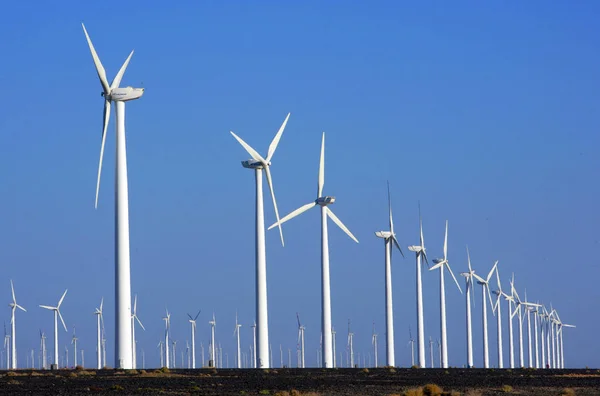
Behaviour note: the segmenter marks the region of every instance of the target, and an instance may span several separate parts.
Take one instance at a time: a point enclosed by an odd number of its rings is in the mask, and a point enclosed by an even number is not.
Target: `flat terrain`
[[[249,395],[310,396],[343,395],[353,396],[364,395],[401,395],[410,390],[416,393],[406,393],[413,395],[421,395],[417,389],[427,384],[435,384],[442,388],[447,395],[563,395],[600,395],[600,370],[592,369],[567,370],[527,369],[429,369],[380,368],[376,369],[276,369],[265,370],[237,369],[204,369],[190,370],[180,369],[163,372],[159,370],[70,370],[42,371],[34,370],[0,371],[0,395],[87,395],[91,394],[156,395]]]

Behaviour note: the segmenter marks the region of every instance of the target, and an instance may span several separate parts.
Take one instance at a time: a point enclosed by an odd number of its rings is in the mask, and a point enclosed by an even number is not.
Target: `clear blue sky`
[[[315,198],[320,136],[326,130],[326,193],[338,197],[333,209],[361,242],[357,245],[331,223],[330,236],[333,323],[338,332],[338,352],[345,347],[347,319],[352,319],[356,352],[369,353],[373,320],[380,335],[380,357],[384,356],[384,299],[383,244],[372,232],[387,228],[386,179],[391,181],[397,235],[403,247],[418,242],[417,202],[421,201],[426,245],[431,258],[441,254],[445,219],[450,221],[449,260],[456,274],[466,269],[465,245],[469,245],[475,270],[483,275],[497,258],[505,289],[513,271],[519,292],[556,308],[565,322],[578,325],[564,334],[567,366],[600,366],[596,345],[598,289],[598,198],[600,78],[599,4],[595,2],[397,2],[319,1],[293,2],[180,2],[167,8],[163,2],[9,3],[2,5],[0,83],[1,178],[0,277],[5,303],[10,301],[9,279],[14,279],[18,300],[29,312],[17,312],[19,362],[22,366],[26,350],[39,347],[38,329],[52,333],[52,314],[36,306],[56,303],[65,287],[69,290],[62,309],[70,334],[60,332],[61,352],[75,325],[89,366],[95,359],[95,308],[104,295],[109,362],[113,362],[114,326],[113,198],[114,194],[114,113],[111,120],[99,209],[94,211],[94,188],[100,141],[102,105],[101,90],[80,23],[85,23],[111,81],[131,49],[136,50],[122,84],[146,87],[143,99],[126,104],[130,193],[132,291],[139,295],[138,313],[148,331],[137,331],[139,346],[145,350],[147,365],[158,366],[157,344],[162,334],[165,305],[172,313],[173,337],[182,345],[190,337],[186,313],[201,310],[197,341],[208,344],[210,315],[217,314],[217,336],[233,364],[235,311],[240,312],[244,349],[249,346],[254,309],[254,175],[239,163],[249,157],[228,132],[232,130],[263,154],[288,111],[292,114],[273,161],[272,173],[282,215]],[[285,249],[274,230],[267,233],[268,290],[271,340],[277,365],[279,346],[296,349],[296,311],[307,326],[307,363],[314,364],[320,329],[320,216],[315,209],[284,225]],[[409,366],[408,327],[416,328],[414,256],[394,254],[393,271],[397,364]],[[465,365],[465,297],[446,279],[450,366]],[[437,272],[424,274],[425,337],[439,338],[439,276]],[[475,365],[482,366],[480,292],[474,310]],[[274,222],[272,203],[265,195],[266,223]],[[496,345],[495,319],[490,315],[490,344]],[[8,326],[9,308],[3,314]]]

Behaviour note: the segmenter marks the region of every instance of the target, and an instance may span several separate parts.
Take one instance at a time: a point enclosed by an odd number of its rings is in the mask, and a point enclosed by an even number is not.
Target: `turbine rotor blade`
[[[134,52],[133,49],[131,52],[124,63],[115,77],[111,85],[111,91],[116,88],[119,88],[120,83],[126,69]]]
[[[393,234],[392,239],[392,240],[395,245],[400,252],[403,257],[405,257],[401,248],[395,236]]]
[[[305,205],[293,211],[284,217],[277,223],[275,223],[268,227],[268,231],[275,227],[286,222],[287,221],[295,217],[317,205],[315,201]]]
[[[277,147],[282,134],[285,128],[291,113],[288,113],[288,114],[285,119],[279,130],[275,136],[269,147],[267,156],[266,161],[269,162],[272,158]]]
[[[103,124],[103,128],[101,140],[101,147],[97,178],[96,194],[95,201],[95,208],[97,208],[101,176],[104,150],[106,139],[108,123],[110,118],[110,113],[111,103],[109,100],[105,100],[104,105]]]
[[[474,273],[471,275],[476,278],[479,281],[485,283],[486,281],[482,278],[476,274]]]
[[[15,304],[17,308],[18,308],[24,311],[25,312],[27,312],[26,309],[21,306],[17,304]]]
[[[14,289],[13,281],[11,279],[10,281],[11,285],[11,289],[12,293],[13,303],[16,304],[16,299]]]
[[[137,306],[137,293],[134,298],[133,317],[134,316],[136,316]]]
[[[325,179],[324,172],[324,154],[325,136],[325,132],[323,132],[322,137],[322,142],[320,156],[319,168],[318,181],[318,194],[317,198],[321,198]]]
[[[277,222],[276,224],[278,225],[281,239],[282,246],[284,246],[284,241],[282,229],[277,206],[276,201],[270,170],[270,166],[266,165],[268,166],[265,166],[265,172],[270,191],[274,207]]]
[[[137,316],[136,314],[135,318],[144,331],[145,331],[145,328],[140,320]]]
[[[110,95],[110,88],[106,77],[106,73],[101,63],[93,45],[85,27],[82,22],[82,25],[93,59],[97,72],[99,78],[104,91],[105,95]]]
[[[462,290],[458,282],[449,265],[447,261],[446,261],[445,265],[450,273],[461,293],[462,295]]]
[[[349,230],[333,212],[328,207],[324,207],[326,208],[326,212],[331,219],[352,239],[357,243],[359,243],[359,242],[356,238]]]
[[[67,293],[67,289],[66,289],[58,303],[57,308],[58,309],[62,303]]]
[[[445,237],[444,242],[444,252],[443,250],[444,255],[444,259],[447,260],[447,249],[448,231],[448,221],[446,221]]]
[[[496,269],[497,267],[498,261],[497,259],[494,265],[488,274],[487,278],[486,279],[486,280],[488,283],[492,275]]]
[[[66,325],[62,316],[60,312],[60,310],[56,309],[56,310],[65,330],[66,331],[68,332]]]
[[[234,136],[234,137],[251,156],[254,160],[259,161],[265,165],[266,165],[267,161],[255,150],[239,137],[232,131],[229,132]]]
[[[54,310],[57,308],[55,307],[47,306],[43,305],[39,305],[39,307],[44,308],[50,310]]]

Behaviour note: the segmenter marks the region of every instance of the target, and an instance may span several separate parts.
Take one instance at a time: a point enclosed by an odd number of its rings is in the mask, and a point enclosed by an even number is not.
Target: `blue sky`
[[[39,328],[51,335],[52,315],[36,305],[56,303],[65,288],[69,289],[62,311],[70,331],[59,335],[62,346],[75,326],[89,366],[95,359],[95,308],[104,295],[109,362],[113,362],[114,272],[113,254],[114,114],[111,121],[98,211],[93,208],[101,129],[102,92],[80,24],[84,21],[111,81],[131,49],[136,50],[122,84],[145,87],[143,99],[126,104],[130,193],[132,291],[139,296],[138,313],[147,330],[136,333],[148,365],[157,366],[165,306],[172,312],[173,337],[182,345],[190,338],[186,314],[202,309],[198,324],[198,342],[208,343],[210,315],[217,316],[217,337],[233,364],[235,311],[240,314],[243,348],[249,347],[254,309],[254,176],[239,164],[248,156],[228,132],[232,130],[263,154],[288,111],[292,114],[273,161],[272,172],[280,211],[284,214],[315,198],[321,132],[326,131],[326,194],[337,196],[333,210],[361,242],[357,245],[330,222],[332,314],[340,352],[345,348],[347,320],[352,320],[356,352],[369,353],[373,320],[380,335],[380,360],[384,355],[384,299],[383,244],[372,232],[387,228],[386,179],[391,183],[397,236],[403,247],[418,242],[418,201],[422,207],[426,247],[431,258],[441,255],[445,219],[449,219],[449,260],[456,274],[466,270],[466,247],[468,243],[475,271],[486,274],[497,258],[504,287],[513,271],[518,291],[557,309],[563,321],[578,325],[564,334],[567,366],[599,366],[594,346],[598,320],[592,307],[600,298],[596,282],[600,274],[597,261],[599,212],[596,208],[599,136],[600,62],[597,23],[600,7],[596,2],[418,2],[180,2],[173,6],[143,2],[4,3],[1,14],[12,16],[0,25],[2,61],[0,65],[0,126],[2,178],[0,248],[2,296],[10,302],[9,278],[15,281],[18,302],[29,310],[17,316],[19,361],[24,365],[26,349],[39,348]],[[266,234],[270,333],[277,366],[279,345],[295,350],[297,333],[295,315],[298,311],[307,329],[307,364],[314,365],[320,330],[320,236],[318,211],[311,211],[284,225],[285,248],[275,230]],[[393,255],[393,275],[397,365],[409,366],[408,327],[416,328],[414,256]],[[466,364],[464,298],[447,279],[449,362],[452,367]],[[425,335],[439,338],[439,274],[424,273]],[[475,366],[482,366],[480,293],[474,311]],[[275,215],[265,189],[266,223],[272,224]],[[490,344],[496,345],[495,319],[490,314]],[[4,316],[8,326],[11,311],[7,307]]]

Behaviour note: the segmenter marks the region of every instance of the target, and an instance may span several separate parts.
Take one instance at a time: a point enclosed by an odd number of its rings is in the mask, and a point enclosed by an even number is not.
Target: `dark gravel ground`
[[[600,370],[592,369],[568,370],[500,369],[393,369],[380,368],[376,369],[273,369],[269,370],[203,369],[191,370],[177,369],[165,374],[156,369],[138,373],[119,370],[92,370],[78,371],[72,370],[42,371],[20,370],[13,372],[0,371],[0,395],[81,395],[85,394],[186,395],[274,395],[278,392],[290,392],[294,389],[303,394],[314,392],[320,396],[332,395],[365,396],[401,394],[406,390],[432,383],[441,387],[446,391],[454,391],[464,395],[497,395],[509,393],[519,395],[562,395],[566,388],[574,389],[575,395],[600,395]]]

